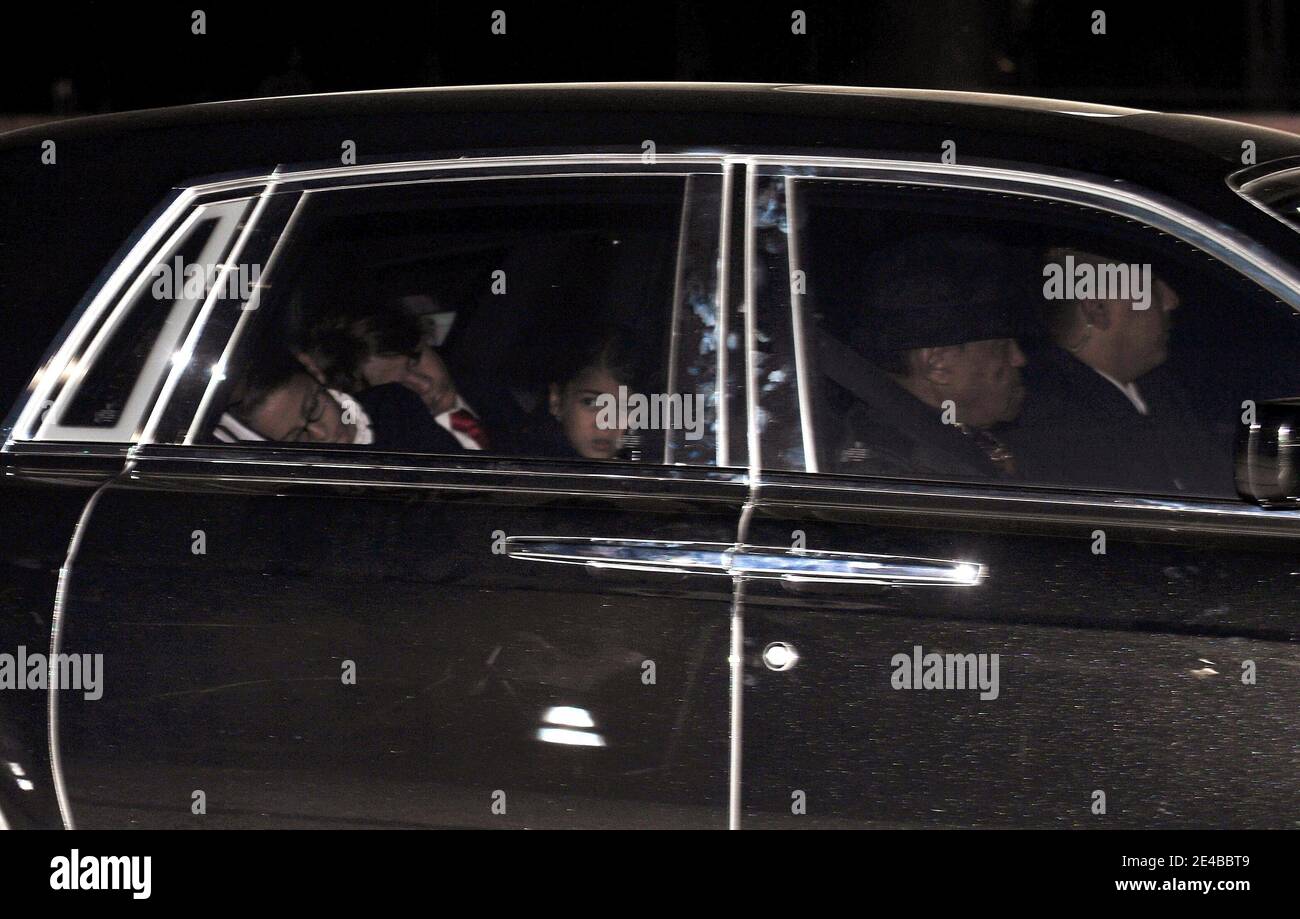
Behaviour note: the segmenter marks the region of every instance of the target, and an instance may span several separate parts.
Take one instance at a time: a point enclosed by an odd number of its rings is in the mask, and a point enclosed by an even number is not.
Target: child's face
[[[355,437],[355,424],[344,421],[341,407],[324,387],[304,371],[293,375],[288,382],[271,392],[257,409],[245,419],[253,429],[271,441],[290,442],[352,444]]]
[[[558,384],[552,384],[550,394],[550,410],[560,423],[571,446],[583,457],[594,459],[612,459],[621,447],[625,430],[598,427],[598,419],[602,413],[596,399],[607,394],[617,399],[619,384],[605,368],[592,367],[583,371],[561,388]],[[617,413],[609,410],[607,420],[617,422]]]

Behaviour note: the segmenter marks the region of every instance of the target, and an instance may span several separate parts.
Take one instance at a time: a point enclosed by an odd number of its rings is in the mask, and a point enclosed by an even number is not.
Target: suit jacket
[[[1135,382],[1149,413],[1144,416],[1116,386],[1065,350],[1053,347],[1031,360],[1025,371],[1028,395],[1020,420],[1006,435],[1025,479],[1045,484],[1116,489],[1144,493],[1234,497],[1231,444],[1214,441],[1207,427],[1197,419],[1179,385],[1166,368],[1158,368]]]
[[[1003,478],[1003,474],[973,438],[954,425],[942,423],[940,410],[927,405],[900,386],[883,372],[863,367],[855,395],[861,400],[847,414],[842,434],[832,456],[832,465],[835,471],[849,474],[931,478],[988,479]]]
[[[418,396],[399,384],[385,384],[365,390],[354,396],[371,419],[375,435],[374,449],[403,452],[440,453],[472,453],[450,431],[438,424]],[[459,390],[463,400],[478,418],[489,439],[487,454],[513,455],[519,452],[519,438],[525,424],[525,416],[508,392],[470,386]]]
[[[454,436],[436,423],[421,399],[413,392],[400,384],[390,383],[369,388],[353,396],[370,418],[374,439],[372,448],[376,450],[425,453],[455,453],[466,452]]]
[[[517,455],[527,452],[521,440],[529,419],[507,389],[481,384],[471,379],[461,383],[458,379],[457,387],[462,399],[479,419],[481,425],[489,440],[488,454]],[[456,452],[475,452],[467,451],[457,443]]]
[[[532,415],[527,417],[525,425],[520,431],[520,449],[526,456],[563,459],[581,459],[581,455],[570,444],[560,424],[549,412],[543,403]]]

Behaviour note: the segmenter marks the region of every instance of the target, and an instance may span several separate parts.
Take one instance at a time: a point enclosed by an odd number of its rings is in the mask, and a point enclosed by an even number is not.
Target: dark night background
[[[619,80],[787,81],[1011,92],[1172,110],[1287,117],[1300,111],[1300,66],[1286,51],[1300,35],[1300,7],[1277,0],[1111,4],[1103,0],[888,0],[847,4],[722,2],[690,3],[435,2],[423,4],[239,5],[199,2],[131,7],[118,3],[51,4],[5,11],[5,53],[0,59],[0,114],[6,127],[61,116],[270,95],[416,86],[520,82]],[[207,14],[207,35],[191,34],[191,13],[198,8]],[[807,35],[791,34],[792,10],[807,12]],[[491,34],[492,10],[505,10],[507,34]],[[1092,10],[1106,12],[1106,35],[1092,33]]]

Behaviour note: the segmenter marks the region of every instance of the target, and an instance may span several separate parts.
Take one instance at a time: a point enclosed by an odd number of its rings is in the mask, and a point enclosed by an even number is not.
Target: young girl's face
[[[625,429],[602,427],[598,423],[603,414],[608,421],[617,423],[617,411],[602,412],[597,400],[602,395],[608,395],[617,400],[619,384],[607,369],[590,366],[563,386],[552,384],[550,390],[550,411],[560,423],[570,445],[583,457],[593,459],[612,459],[621,448]]]

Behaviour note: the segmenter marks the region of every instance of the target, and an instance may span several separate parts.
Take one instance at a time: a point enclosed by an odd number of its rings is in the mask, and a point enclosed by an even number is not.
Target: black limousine
[[[1045,99],[813,85],[584,84],[366,92],[221,103],[69,120],[0,134],[0,397],[5,403],[0,500],[0,826],[13,828],[482,827],[1276,827],[1300,827],[1300,280],[1300,137],[1247,124]]]

